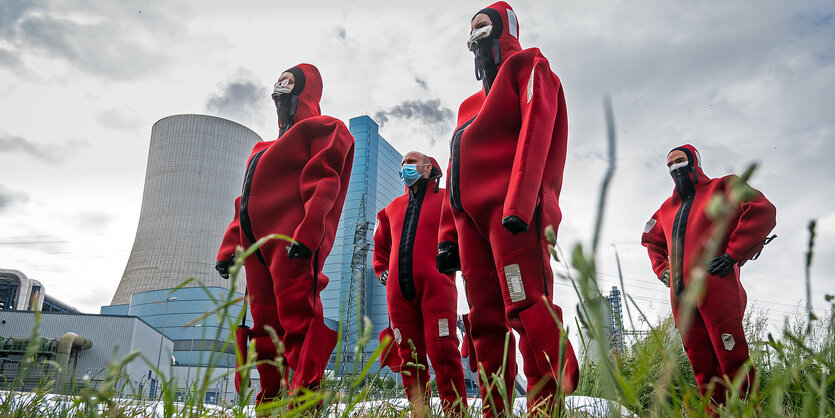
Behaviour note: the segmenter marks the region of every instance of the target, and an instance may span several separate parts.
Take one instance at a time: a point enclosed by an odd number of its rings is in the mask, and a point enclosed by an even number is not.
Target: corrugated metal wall
[[[56,313],[42,313],[39,336],[43,338],[58,339],[68,332],[73,332],[93,341],[92,349],[80,351],[75,371],[75,378],[79,379],[86,374],[95,380],[103,377],[109,363],[114,359],[120,359],[132,350],[138,349],[153,362],[161,358],[161,370],[168,373],[167,361],[173,348],[173,343],[140,319],[135,317],[100,315]],[[0,311],[0,337],[30,337],[35,323],[35,314],[30,311]],[[126,371],[137,385],[143,378],[147,379],[149,367],[140,360],[135,360],[127,366]],[[163,356],[158,357],[161,338]]]

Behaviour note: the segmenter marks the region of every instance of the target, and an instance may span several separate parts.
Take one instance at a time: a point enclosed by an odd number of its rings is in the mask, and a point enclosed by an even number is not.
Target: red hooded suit
[[[436,374],[436,381],[444,409],[450,417],[459,413],[451,408],[459,396],[466,407],[466,392],[456,330],[457,316],[457,292],[453,275],[439,273],[436,268],[437,238],[444,192],[436,183],[442,174],[437,162],[431,158],[432,169],[429,179],[418,180],[416,194],[407,187],[407,193],[397,198],[378,213],[374,241],[373,267],[378,276],[387,275],[386,289],[388,310],[400,360],[400,370],[408,373],[401,376],[409,399],[415,401],[427,395],[426,386],[429,380],[427,352]],[[405,364],[410,362],[422,364],[425,369],[419,370]],[[416,348],[417,360],[413,358],[410,339]]]
[[[312,258],[288,258],[287,241],[269,240],[255,256],[245,259],[247,282],[253,326],[250,336],[254,343],[259,361],[276,359],[276,349],[265,327],[273,327],[284,346],[286,362],[293,371],[291,390],[316,386],[320,380],[336,342],[336,333],[325,325],[319,293],[328,285],[328,278],[320,271],[332,247],[350,176],[353,161],[354,139],[342,121],[320,114],[319,103],[322,91],[321,75],[313,65],[301,64],[287,71],[296,75],[296,85],[303,84],[295,105],[294,124],[276,140],[257,143],[249,159],[242,195],[236,201],[236,216],[225,234],[217,260],[230,260],[237,245],[248,246],[261,237],[275,233],[288,235],[312,251]],[[262,388],[256,399],[268,399],[278,395],[283,378],[274,365],[258,364]]]
[[[682,318],[679,305],[681,293],[693,280],[692,269],[724,252],[737,263],[724,277],[705,272],[705,293],[691,314],[689,328],[679,330],[701,393],[704,394],[712,380],[720,385],[714,388],[713,400],[723,404],[726,394],[722,385],[723,375],[733,379],[749,356],[749,352],[743,329],[742,322],[746,301],[746,294],[740,282],[739,267],[761,250],[766,237],[776,224],[776,208],[758,191],[755,196],[737,207],[721,240],[716,254],[704,254],[705,247],[715,228],[714,221],[708,217],[706,207],[713,196],[728,194],[731,182],[737,177],[732,175],[716,179],[708,178],[703,172],[701,159],[697,150],[689,144],[673,149],[683,151],[688,158],[686,179],[690,191],[679,192],[679,185],[648,222],[642,236],[642,244],[647,248],[654,272],[660,279],[668,269],[672,308],[677,325]],[[743,387],[744,392],[753,379],[755,370],[751,369]]]
[[[549,398],[557,392],[554,376],[560,376],[557,363],[560,356],[560,329],[550,313],[551,308],[561,319],[561,308],[551,303],[553,295],[553,277],[544,232],[546,226],[558,227],[561,219],[558,198],[562,183],[567,143],[567,117],[564,95],[560,80],[551,70],[548,62],[536,47],[522,50],[518,40],[518,20],[509,5],[499,1],[485,10],[491,18],[494,33],[500,33],[497,44],[500,49],[501,64],[488,95],[482,90],[468,98],[460,105],[456,128],[451,141],[451,155],[444,214],[454,218],[454,227],[442,218],[438,250],[457,247],[470,306],[468,335],[471,339],[477,363],[470,360],[471,367],[480,363],[489,377],[497,372],[506,359],[505,382],[508,391],[512,390],[516,374],[515,343],[512,333],[507,359],[502,356],[508,325],[518,332],[529,392],[540,382],[542,389],[529,398],[529,405]],[[579,379],[579,368],[570,342],[567,347],[562,378],[563,388],[568,394],[573,391]],[[514,234],[503,227],[503,218],[516,216],[527,224],[527,231]],[[486,389],[487,382],[480,382],[484,405],[489,405]],[[491,395],[498,408],[502,397],[495,389]]]

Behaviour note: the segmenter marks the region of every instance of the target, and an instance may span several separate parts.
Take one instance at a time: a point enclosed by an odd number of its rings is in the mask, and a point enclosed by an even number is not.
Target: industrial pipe
[[[86,350],[91,348],[93,344],[91,340],[72,332],[68,332],[59,339],[56,356],[56,362],[59,366],[61,370],[59,377],[59,382],[70,377],[69,365],[70,355],[73,348],[76,347],[80,350]]]

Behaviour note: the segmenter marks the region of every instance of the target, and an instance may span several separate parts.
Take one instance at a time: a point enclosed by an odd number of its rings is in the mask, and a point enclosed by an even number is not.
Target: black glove
[[[378,278],[381,284],[385,286],[387,282],[387,279],[389,274],[388,270],[383,271]]]
[[[713,275],[717,275],[723,278],[731,270],[736,263],[727,253],[723,253],[723,254],[714,258],[711,262],[708,268],[708,273]]]
[[[453,273],[461,269],[461,264],[457,244],[447,241],[438,244],[438,253],[436,258],[437,268],[440,273],[448,274]]]
[[[502,219],[502,225],[510,232],[515,235],[528,230],[528,224],[518,217],[514,215],[510,215]]]
[[[665,286],[669,288],[670,286],[670,271],[671,270],[667,269],[662,274],[659,278],[659,279]]]
[[[228,260],[218,260],[216,263],[215,268],[223,279],[229,279],[229,268],[235,263],[235,259],[234,255]]]
[[[287,247],[288,256],[291,260],[293,258],[306,259],[310,258],[313,254],[311,250],[305,245],[300,242],[295,242]]]

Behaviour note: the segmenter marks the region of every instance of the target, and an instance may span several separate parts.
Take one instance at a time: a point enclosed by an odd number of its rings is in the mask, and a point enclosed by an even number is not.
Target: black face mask
[[[476,13],[473,18],[479,14],[486,14],[489,18],[492,26],[491,33],[488,37],[477,40],[470,45],[470,49],[473,53],[475,57],[475,71],[476,79],[482,81],[486,96],[488,94],[494,82],[498,72],[498,68],[502,60],[499,38],[504,31],[503,19],[497,10],[490,8],[485,8]]]
[[[491,87],[498,73],[498,66],[501,61],[501,55],[498,38],[489,37],[476,40],[471,46],[471,50],[475,56],[474,62],[475,66],[475,75],[477,80],[481,80],[485,91],[485,95],[489,93]]]
[[[279,137],[281,136],[294,125],[294,117],[296,112],[298,101],[298,96],[291,93],[274,95],[272,97],[275,103],[277,111],[279,129]]]
[[[692,179],[691,174],[693,170],[689,165],[685,167],[680,167],[671,171],[670,173],[674,181],[675,186],[682,199],[686,199],[695,195],[695,185]]]
[[[293,89],[289,93],[279,94],[271,94],[275,103],[278,117],[279,133],[279,137],[281,136],[294,125],[299,100],[299,96],[304,89],[306,82],[306,78],[303,71],[297,67],[292,67],[284,72],[293,73],[295,81]]]

